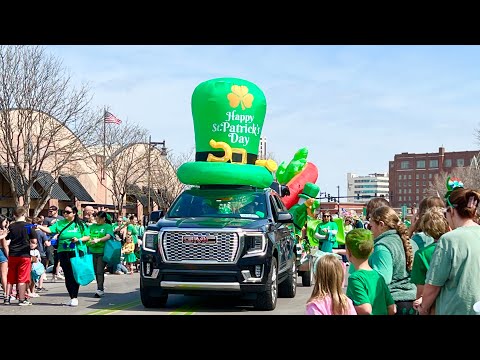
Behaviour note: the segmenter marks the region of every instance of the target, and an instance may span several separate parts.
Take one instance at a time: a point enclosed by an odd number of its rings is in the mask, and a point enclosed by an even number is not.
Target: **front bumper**
[[[148,253],[143,252],[141,259],[141,278],[143,287],[154,288],[159,288],[170,293],[181,293],[185,294],[190,293],[253,293],[262,292],[267,289],[267,280],[271,265],[271,256],[264,255],[257,257],[240,258],[238,262],[234,264],[198,264],[188,263],[182,264],[162,263],[158,254]]]

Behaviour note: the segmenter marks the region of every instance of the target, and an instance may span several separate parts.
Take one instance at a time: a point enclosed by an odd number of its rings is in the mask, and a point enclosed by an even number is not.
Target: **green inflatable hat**
[[[192,95],[191,107],[194,125],[196,151],[195,161],[182,164],[177,171],[177,176],[182,183],[193,185],[204,185],[215,184],[248,185],[258,187],[268,187],[273,181],[273,175],[266,165],[256,165],[261,134],[266,112],[266,101],[263,91],[255,84],[246,80],[235,78],[217,78],[203,82],[196,87]]]
[[[316,198],[320,191],[320,187],[315,184],[311,183],[306,183],[304,186],[302,193],[298,195],[299,197],[307,199],[310,198]]]

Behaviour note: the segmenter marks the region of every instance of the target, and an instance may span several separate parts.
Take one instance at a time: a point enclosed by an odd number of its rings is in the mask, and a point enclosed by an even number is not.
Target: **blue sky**
[[[171,152],[186,153],[195,145],[190,102],[193,91],[200,82],[219,77],[236,77],[252,81],[264,91],[267,102],[267,112],[262,133],[268,140],[267,151],[273,153],[277,162],[290,161],[296,151],[304,146],[309,149],[308,160],[319,168],[317,183],[321,189],[334,195],[340,185],[340,195],[346,195],[347,172],[361,175],[388,171],[388,163],[398,152],[436,152],[442,144],[448,152],[480,149],[475,133],[480,123],[480,46],[401,46],[379,45],[375,46],[277,45],[212,45],[153,45],[139,46],[67,45],[45,47],[48,51],[61,59],[75,82],[86,82],[91,86],[94,106],[106,106],[119,118],[139,123],[151,133],[152,141],[165,141]]]

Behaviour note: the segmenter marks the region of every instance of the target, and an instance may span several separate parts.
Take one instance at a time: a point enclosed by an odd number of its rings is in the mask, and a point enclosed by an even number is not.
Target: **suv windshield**
[[[266,214],[265,195],[263,192],[259,191],[232,189],[204,189],[194,188],[184,191],[171,207],[168,212],[167,217],[173,218],[182,217],[222,217],[245,218],[253,218],[251,219],[265,218]]]

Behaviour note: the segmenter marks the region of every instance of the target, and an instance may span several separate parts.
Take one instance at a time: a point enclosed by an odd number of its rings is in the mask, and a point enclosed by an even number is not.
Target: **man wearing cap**
[[[58,207],[54,205],[53,205],[49,207],[47,217],[45,217],[43,226],[44,225],[46,226],[50,226],[53,225],[56,221],[61,220],[65,219],[64,218],[63,216],[58,215]]]

